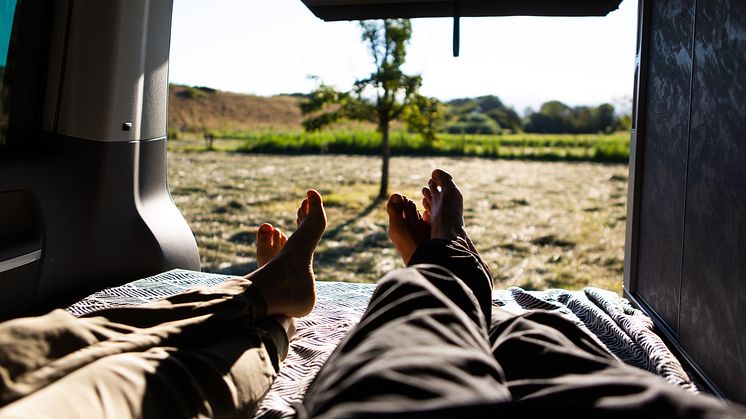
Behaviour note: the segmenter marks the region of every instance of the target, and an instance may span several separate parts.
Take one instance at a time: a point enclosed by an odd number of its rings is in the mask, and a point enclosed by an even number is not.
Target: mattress
[[[528,291],[515,287],[493,291],[493,305],[517,314],[530,310],[540,309],[553,311],[572,321],[621,361],[661,376],[671,383],[694,393],[699,391],[678,361],[655,332],[652,320],[613,292],[596,288],[589,288],[579,291],[552,289],[544,291]],[[284,362],[279,375],[256,414],[256,418],[278,418],[293,416],[292,404],[301,401],[307,388],[327,358],[350,328],[358,322],[376,285],[338,282],[317,282],[317,303],[311,314],[298,320],[297,332],[290,344],[289,354]],[[179,293],[195,286],[212,286],[220,283],[231,276],[182,270],[173,270],[161,274],[95,293],[67,308],[74,315],[81,315],[108,307],[140,304]]]

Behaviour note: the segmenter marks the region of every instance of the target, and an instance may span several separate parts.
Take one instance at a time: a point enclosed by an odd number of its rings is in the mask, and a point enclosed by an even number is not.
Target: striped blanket
[[[650,371],[663,377],[671,383],[694,393],[698,390],[680,364],[654,331],[652,320],[615,293],[597,288],[587,288],[581,291],[569,291],[557,289],[542,291],[528,291],[514,287],[493,292],[493,305],[515,313],[538,309],[554,311],[571,320],[623,362]],[[317,282],[317,303],[312,313],[298,321],[298,331],[291,344],[288,356],[278,377],[256,415],[261,418],[279,418],[293,415],[292,403],[300,401],[310,383],[326,359],[350,328],[359,320],[376,285],[332,282]],[[175,294],[195,286],[212,286],[224,281],[228,276],[181,270],[174,270],[96,293],[67,308],[72,314],[78,315],[113,306],[139,304]]]

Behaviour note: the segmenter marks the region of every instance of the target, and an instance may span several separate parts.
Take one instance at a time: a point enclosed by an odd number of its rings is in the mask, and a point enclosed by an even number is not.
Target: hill
[[[197,86],[169,85],[169,108],[168,117],[169,137],[175,137],[184,133],[194,133],[200,136],[206,131],[217,133],[224,133],[271,131],[279,132],[302,131],[302,116],[299,104],[305,97],[301,94],[266,96],[258,96],[222,91],[207,87]],[[344,121],[330,127],[346,130],[374,130],[376,125],[366,122]],[[398,122],[393,125],[398,128],[403,126]]]
[[[197,86],[169,85],[169,137],[176,137],[183,133],[194,133],[200,136],[208,130],[223,136],[246,132],[271,131],[275,132],[302,131],[302,116],[299,105],[304,98],[304,94],[279,95],[266,97],[221,91],[207,87]],[[610,133],[616,130],[629,130],[629,115],[616,115],[613,105],[570,107],[558,101],[551,101],[543,104],[539,111],[521,117],[513,108],[502,103],[498,96],[488,95],[475,98],[456,99],[443,103],[446,119],[442,131],[452,134],[501,134],[525,132],[542,133]],[[373,123],[347,121],[330,127],[345,130],[359,130],[372,131],[376,127]],[[396,121],[394,129],[403,129],[404,123]]]
[[[297,130],[301,128],[302,117],[299,107],[300,97],[286,95],[266,97],[226,92],[204,87],[192,87],[177,85],[169,85],[169,106],[168,119],[170,132],[189,132],[200,133],[206,130],[235,131],[260,130]]]

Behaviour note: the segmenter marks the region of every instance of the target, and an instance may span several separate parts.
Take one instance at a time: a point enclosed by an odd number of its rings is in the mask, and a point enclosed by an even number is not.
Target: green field
[[[532,134],[526,133],[495,135],[476,135],[440,134],[435,142],[427,142],[418,135],[404,131],[396,131],[391,134],[392,155],[409,156],[471,156],[493,158],[550,161],[588,161],[626,163],[629,158],[629,134],[625,132],[606,134]],[[275,154],[331,154],[376,155],[380,153],[381,141],[380,134],[374,131],[327,131],[312,133],[303,132],[213,131],[212,134],[216,140],[213,145],[216,150],[248,153]],[[204,145],[193,140],[172,142],[172,147],[184,151],[195,151],[204,149]]]

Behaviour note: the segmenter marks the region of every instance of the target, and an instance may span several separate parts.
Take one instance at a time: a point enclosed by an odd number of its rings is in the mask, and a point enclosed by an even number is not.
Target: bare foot
[[[274,227],[268,223],[264,223],[259,228],[257,232],[256,250],[257,266],[260,267],[266,265],[271,259],[277,255],[284,246],[287,241],[287,236],[279,229]]]
[[[423,220],[416,207],[416,204],[401,194],[396,193],[391,195],[387,204],[387,211],[389,218],[389,236],[395,247],[402,258],[405,265],[408,265],[410,258],[418,246],[424,242],[430,239],[430,225]]]
[[[267,264],[273,258],[278,255],[280,251],[287,242],[287,236],[279,229],[274,227],[268,223],[264,223],[259,228],[257,232],[257,239],[256,243],[257,253],[257,266],[261,267]],[[271,317],[282,327],[289,339],[293,337],[297,329],[297,323],[295,318],[279,315],[275,315]]]
[[[309,190],[298,211],[298,228],[287,240],[281,250],[264,265],[246,276],[260,291],[267,302],[267,315],[282,315],[288,317],[300,317],[306,315],[312,310],[315,303],[315,279],[312,266],[313,253],[326,227],[327,220],[321,196],[316,190]]]
[[[427,187],[422,188],[423,199],[422,203],[424,208],[423,219],[432,226],[431,233],[431,238],[438,238],[455,239],[461,241],[473,252],[479,253],[465,230],[463,215],[463,196],[454,182],[451,175],[441,169],[435,169],[432,174]]]
[[[459,238],[464,229],[463,206],[463,198],[461,192],[453,181],[452,176],[448,173],[440,169],[435,169],[432,173],[431,178],[428,182],[428,187],[423,189],[423,202],[428,213],[427,218],[431,226],[431,238],[449,239],[454,240]]]
[[[290,341],[297,331],[297,323],[296,318],[279,315],[275,315],[271,317],[282,327]]]

